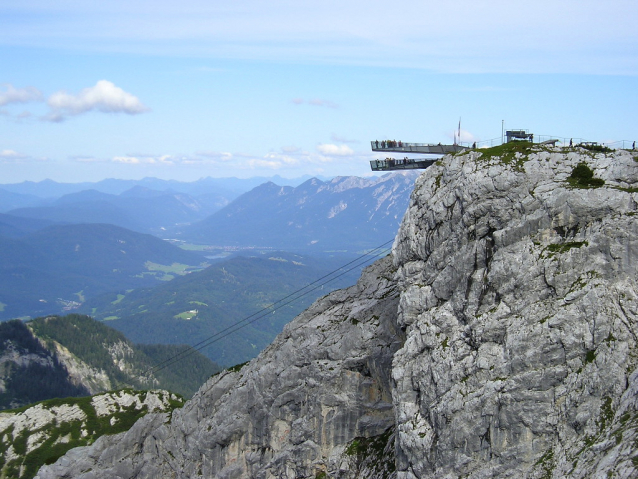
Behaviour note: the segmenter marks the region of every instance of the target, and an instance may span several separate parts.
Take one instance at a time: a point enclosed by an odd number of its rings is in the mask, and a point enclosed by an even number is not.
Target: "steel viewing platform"
[[[399,141],[385,140],[380,142],[375,140],[371,142],[372,151],[381,152],[415,153],[422,154],[427,154],[442,155],[464,151],[469,149],[469,147],[456,144],[450,145],[422,143],[406,143]],[[423,169],[432,165],[437,160],[432,160],[409,158],[406,157],[402,159],[387,158],[382,160],[371,160],[370,162],[372,171],[383,171],[413,169]]]
[[[371,160],[370,162],[372,171],[388,171],[393,170],[416,169],[425,169],[433,164],[438,160],[432,159],[433,160],[413,159],[395,159],[390,158],[382,160]]]
[[[432,154],[442,154],[455,153],[469,149],[469,147],[456,144],[450,145],[422,143],[408,143],[392,141],[372,141],[371,143],[372,151],[387,152],[400,152],[409,153]]]

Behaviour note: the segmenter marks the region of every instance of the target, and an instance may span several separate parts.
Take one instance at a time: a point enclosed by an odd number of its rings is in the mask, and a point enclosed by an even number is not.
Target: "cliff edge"
[[[357,285],[325,296],[289,324],[268,349],[238,372],[228,371],[211,378],[185,406],[170,416],[148,414],[125,434],[101,437],[92,447],[74,449],[51,466],[42,467],[37,478],[78,477],[355,478],[636,477],[638,461],[637,285],[638,251],[638,162],[631,152],[595,153],[580,149],[560,149],[520,144],[444,157],[419,178],[391,254],[365,270]],[[592,174],[595,181],[581,180],[574,173],[579,166]]]

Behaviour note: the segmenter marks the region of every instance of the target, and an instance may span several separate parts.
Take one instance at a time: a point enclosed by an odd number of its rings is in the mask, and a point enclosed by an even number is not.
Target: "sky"
[[[204,177],[305,176],[371,175],[369,160],[384,157],[371,151],[370,141],[389,139],[421,143],[451,143],[461,122],[461,141],[483,144],[500,141],[503,129],[526,129],[540,137],[606,142],[638,141],[638,3],[634,0],[536,0],[379,1],[201,0],[111,0],[103,3],[78,0],[1,0],[0,5],[0,184],[49,179],[62,182],[98,181],[105,178],[140,179],[146,177],[192,181]]]

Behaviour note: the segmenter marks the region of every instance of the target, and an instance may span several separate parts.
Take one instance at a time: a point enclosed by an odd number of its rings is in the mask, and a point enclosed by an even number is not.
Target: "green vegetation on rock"
[[[517,170],[521,170],[526,159],[529,154],[535,151],[541,151],[542,148],[527,141],[512,141],[494,147],[477,150],[481,153],[480,160],[490,160],[494,158],[498,158],[502,164],[509,165]]]
[[[355,461],[355,466],[358,471],[374,472],[375,477],[386,479],[390,477],[396,470],[395,462],[394,443],[394,427],[390,427],[382,434],[368,438],[360,437],[353,439],[344,451],[344,455],[353,457]]]
[[[161,401],[162,407],[155,412],[168,412],[183,406],[184,401],[182,397],[163,391],[144,391],[122,390],[92,397],[53,399],[30,406],[6,412],[0,416],[0,478],[32,479],[42,465],[51,464],[73,447],[90,445],[103,435],[120,433],[128,430],[140,418],[149,412],[147,397],[151,393],[155,398],[149,403],[157,406]],[[34,428],[26,428],[17,417],[29,409],[30,417],[41,416],[40,423]],[[21,425],[23,429],[16,431]]]
[[[614,150],[610,148],[603,145],[601,145],[594,143],[579,143],[577,146],[581,148],[585,149],[589,151],[603,153],[609,153],[613,151]]]
[[[604,180],[598,178],[594,178],[594,173],[585,162],[580,162],[573,170],[567,182],[573,187],[580,188],[596,188],[604,185]]]

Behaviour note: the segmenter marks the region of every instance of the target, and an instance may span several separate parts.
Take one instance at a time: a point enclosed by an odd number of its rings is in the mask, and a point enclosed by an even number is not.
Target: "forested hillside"
[[[0,378],[2,386],[0,390],[0,409],[13,408],[51,398],[89,395],[89,391],[84,385],[73,382],[66,368],[57,357],[55,353],[46,348],[41,344],[24,323],[19,320],[0,322]]]
[[[168,359],[185,352],[186,347],[177,345],[145,345],[140,347],[127,340],[123,334],[87,316],[74,314],[65,316],[51,316],[36,319],[27,323],[17,320],[0,323],[0,378],[5,386],[0,396],[0,409],[20,406],[49,398],[87,395],[109,390],[131,387],[136,389],[161,388],[176,392],[188,397],[212,374],[220,370],[217,366],[199,353],[189,354],[169,368],[152,368]]]

